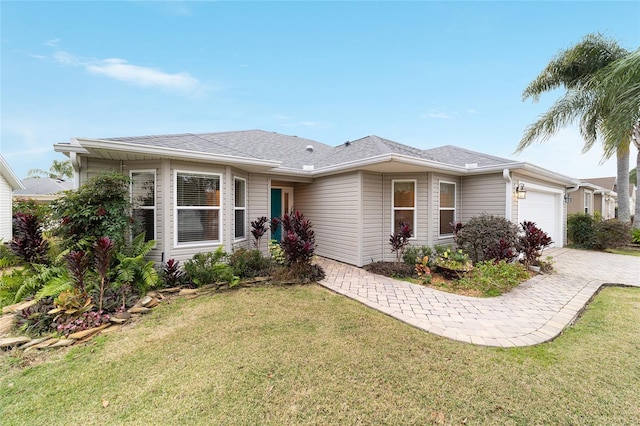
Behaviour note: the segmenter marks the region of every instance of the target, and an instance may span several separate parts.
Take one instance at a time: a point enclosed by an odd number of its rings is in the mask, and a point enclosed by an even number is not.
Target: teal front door
[[[283,209],[282,206],[282,189],[278,188],[271,188],[271,217],[274,218],[274,217],[281,218]],[[277,230],[272,234],[271,238],[277,241],[281,241],[281,226],[279,226]]]

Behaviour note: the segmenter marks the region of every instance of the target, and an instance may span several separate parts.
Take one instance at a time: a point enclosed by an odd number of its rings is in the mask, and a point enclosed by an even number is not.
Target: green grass
[[[629,249],[622,248],[618,249],[608,249],[604,251],[615,254],[619,254],[633,256],[640,257],[640,249]]]
[[[171,424],[265,424],[269,425],[330,424],[489,424],[504,425],[535,424],[640,424],[640,289],[604,288],[577,323],[555,341],[529,348],[507,349],[475,347],[428,334],[315,285],[301,287],[245,289],[192,300],[179,299],[160,307],[133,328],[98,338],[83,346],[35,355],[6,354],[0,357],[0,418],[3,425],[44,424]]]

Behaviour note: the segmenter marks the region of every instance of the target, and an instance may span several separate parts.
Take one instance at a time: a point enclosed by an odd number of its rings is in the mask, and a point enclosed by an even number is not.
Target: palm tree
[[[637,150],[636,166],[629,175],[629,182],[637,184],[637,171],[640,167],[640,48],[602,70],[599,74],[597,80],[607,94],[607,108],[611,111],[603,123],[605,145],[605,154],[613,152],[617,141],[630,140]],[[636,201],[634,216],[634,227],[640,228],[640,202]],[[628,198],[628,190],[624,194]],[[620,190],[618,196],[620,199]]]
[[[66,178],[69,179],[73,178],[73,168],[70,160],[59,161],[54,159],[52,165],[48,171],[41,169],[30,169],[28,172],[28,176],[43,176],[48,177],[54,179],[60,179],[62,180]]]
[[[579,119],[579,130],[585,142],[583,153],[591,149],[599,137],[613,126],[612,101],[606,90],[606,85],[598,84],[607,74],[603,71],[616,62],[628,56],[629,52],[618,45],[615,41],[606,39],[601,34],[589,34],[574,46],[560,52],[530,84],[523,92],[523,100],[530,98],[537,102],[541,94],[559,88],[565,88],[565,92],[548,111],[540,116],[537,121],[527,127],[524,135],[515,152],[520,152],[536,140],[546,141],[563,127]],[[628,193],[629,136],[611,143],[608,137],[604,144],[604,160],[615,151],[617,158],[618,193]],[[626,222],[630,221],[629,197],[619,197],[619,219]],[[610,124],[605,127],[606,118]]]

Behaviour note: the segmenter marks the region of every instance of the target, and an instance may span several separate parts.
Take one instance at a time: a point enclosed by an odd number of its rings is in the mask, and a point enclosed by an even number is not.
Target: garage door
[[[554,242],[553,247],[562,247],[563,238],[562,237],[563,227],[561,222],[562,216],[562,207],[560,197],[557,193],[552,193],[529,189],[527,189],[526,198],[518,200],[518,220],[520,223],[524,221],[532,221],[550,236]]]

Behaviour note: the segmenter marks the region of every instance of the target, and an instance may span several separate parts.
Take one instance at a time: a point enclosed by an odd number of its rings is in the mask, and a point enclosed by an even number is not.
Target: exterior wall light
[[[569,195],[565,193],[563,198],[565,203],[570,203],[572,199]]]
[[[524,183],[520,183],[520,184],[515,186],[515,191],[517,199],[525,199],[526,197],[526,192]]]

